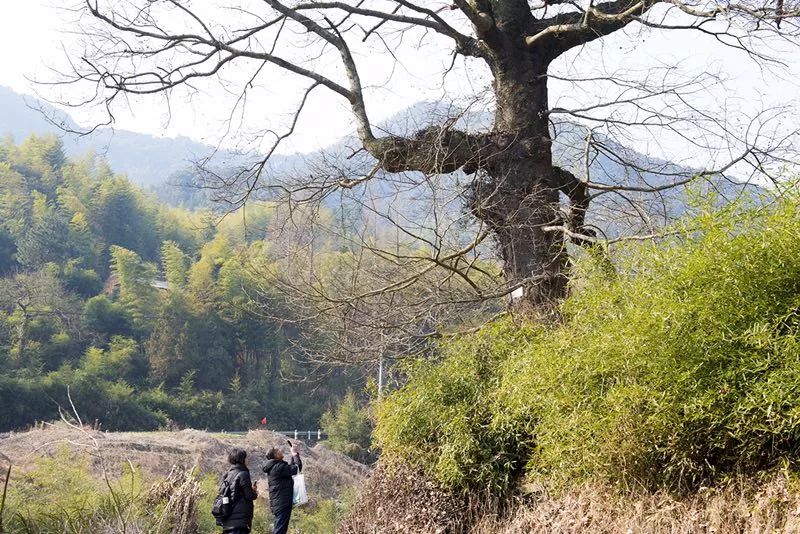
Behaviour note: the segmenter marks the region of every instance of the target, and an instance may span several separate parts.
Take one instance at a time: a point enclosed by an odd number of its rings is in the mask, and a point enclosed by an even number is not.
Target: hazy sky
[[[796,50],[787,57],[791,63],[787,72],[767,73],[743,54],[714,44],[713,40],[688,33],[669,33],[640,29],[605,39],[563,59],[557,69],[561,72],[582,75],[598,71],[613,72],[619,69],[646,71],[651,66],[679,65],[684,73],[718,72],[728,78],[727,84],[697,96],[701,104],[719,113],[752,111],[775,104],[796,101],[800,90],[800,60]],[[0,0],[0,83],[23,93],[48,95],[48,91],[31,83],[30,78],[53,79],[47,68],[63,66],[63,48],[74,49],[77,38],[69,33],[74,15],[58,8],[65,2],[54,0]],[[441,73],[450,61],[447,52],[430,45],[420,50],[408,47],[400,57],[401,65],[388,64],[381,56],[364,53],[360,56],[362,76],[366,79],[368,111],[373,122],[378,122],[421,100],[439,100],[443,94],[468,95],[485,86],[489,79],[485,69],[460,65],[443,80]],[[150,134],[183,135],[211,143],[219,142],[232,98],[220,87],[209,85],[207,95],[179,95],[170,102],[170,116],[165,105],[157,100],[131,103],[130,109],[116,109],[116,127]],[[294,138],[282,151],[306,151],[329,144],[353,130],[348,104],[341,97],[319,90],[312,99]],[[302,84],[274,69],[249,102],[239,141],[251,130],[277,128],[286,122],[286,110],[296,99]],[[588,101],[599,97],[603,87],[578,96],[572,88],[553,82],[551,86],[551,100],[554,105],[580,104],[582,98]],[[92,116],[87,110],[74,109],[69,111],[78,122],[91,122]],[[650,151],[651,141],[641,139],[639,148]]]

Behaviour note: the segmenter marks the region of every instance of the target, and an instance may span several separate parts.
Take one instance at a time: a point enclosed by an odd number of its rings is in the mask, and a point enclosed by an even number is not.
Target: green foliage
[[[67,389],[85,420],[99,420],[107,430],[148,429],[169,425],[242,430],[255,425],[266,414],[273,426],[317,428],[323,406],[359,381],[340,371],[320,380],[286,381],[281,377],[308,376],[318,369],[302,361],[290,338],[305,335],[300,327],[287,327],[281,322],[266,318],[265,306],[277,307],[276,300],[259,296],[264,287],[247,264],[256,257],[263,268],[275,261],[264,253],[269,247],[264,238],[274,210],[268,204],[258,204],[227,216],[220,227],[215,214],[165,207],[113,172],[106,162],[92,153],[78,160],[67,160],[56,137],[32,137],[16,147],[10,140],[0,141],[0,403],[0,431],[27,427],[35,420],[58,419],[58,406],[68,406]],[[274,318],[286,314],[270,309]]]
[[[125,335],[133,334],[133,324],[132,317],[122,305],[114,302],[104,295],[98,295],[86,301],[83,311],[82,320],[86,328],[91,331],[102,336]]]
[[[290,532],[294,534],[335,534],[345,517],[353,499],[353,495],[348,493],[338,500],[326,499],[319,501],[293,511]]]
[[[16,266],[16,258],[17,246],[12,234],[4,228],[0,227],[0,276],[6,275],[8,273]]]
[[[175,425],[221,430],[227,429],[232,430],[253,426],[254,414],[259,413],[259,403],[244,396],[226,396],[221,392],[199,392],[193,391],[193,383],[185,381],[183,394],[175,395],[169,393],[160,387],[144,392],[139,397],[139,402],[151,412],[161,414],[166,420]]]
[[[145,348],[152,372],[152,378],[158,382],[163,382],[170,386],[177,386],[182,378],[188,373],[193,372],[194,384],[204,389],[222,389],[226,387],[234,372],[226,345],[228,340],[221,322],[218,317],[195,309],[185,296],[178,292],[170,294],[163,306],[149,338],[145,344]]]
[[[119,284],[119,300],[131,317],[135,326],[139,328],[146,328],[151,324],[159,307],[157,290],[151,285],[156,278],[156,270],[153,264],[143,262],[137,253],[118,246],[111,246],[112,272]]]
[[[32,534],[98,532],[111,523],[115,507],[124,506],[131,509],[133,493],[138,487],[135,480],[122,482],[122,478],[134,478],[128,469],[127,477],[123,476],[113,487],[116,494],[112,497],[108,491],[101,491],[99,482],[92,477],[88,458],[70,453],[67,448],[61,448],[54,457],[38,459],[33,469],[24,472],[16,471],[12,474],[4,523],[9,532]]]
[[[107,244],[138,252],[145,260],[156,260],[160,246],[154,211],[146,202],[143,196],[125,178],[119,177],[96,182],[87,205],[89,209],[89,218],[98,231],[105,239]]]
[[[31,216],[33,199],[26,178],[6,163],[0,163],[0,225],[17,240],[28,228]]]
[[[499,494],[508,490],[522,477],[555,485],[600,480],[626,488],[640,485],[683,490],[737,472],[754,471],[792,460],[800,445],[800,343],[800,216],[800,198],[794,191],[773,207],[749,210],[736,207],[705,212],[688,222],[681,236],[663,243],[626,246],[613,255],[618,275],[609,276],[608,263],[589,256],[578,262],[573,294],[563,305],[563,322],[552,327],[502,320],[478,333],[442,344],[440,363],[414,363],[407,368],[410,383],[378,404],[376,438],[387,462],[408,462],[429,472],[451,487],[465,489],[480,487]]]
[[[355,394],[350,390],[334,410],[329,411],[322,415],[321,426],[329,438],[324,442],[329,448],[343,453],[358,461],[367,462],[373,458],[370,449],[372,427],[367,409],[360,406]]]
[[[23,163],[33,168],[43,171],[57,171],[61,169],[66,162],[66,156],[63,149],[63,142],[55,134],[49,134],[42,136],[32,135],[24,141],[20,147]]]
[[[75,509],[89,509],[98,506],[102,496],[97,483],[91,476],[88,458],[71,453],[67,447],[62,447],[53,458],[44,457],[37,459],[33,469],[15,474],[13,482],[10,486],[7,506],[11,514],[17,513],[32,518],[57,510]]]
[[[177,244],[171,241],[165,241],[162,245],[161,252],[162,264],[165,277],[171,288],[182,289],[186,285],[190,260],[181,250]]]
[[[30,269],[42,268],[48,263],[64,263],[79,253],[71,247],[69,223],[53,209],[47,208],[35,221],[33,225],[17,243],[17,261],[23,266]]]
[[[90,298],[94,295],[96,295],[103,289],[103,283],[100,277],[96,271],[92,269],[84,269],[79,267],[79,261],[73,260],[68,262],[61,271],[60,276],[64,283],[65,289],[83,298]]]
[[[507,436],[488,431],[488,425],[494,417],[491,397],[500,380],[500,366],[510,355],[526,348],[526,337],[512,323],[504,327],[486,327],[476,334],[442,345],[442,363],[419,361],[409,363],[405,371],[410,383],[377,404],[376,442],[387,462],[399,460],[419,463],[421,467],[432,470],[442,482],[452,487],[465,488],[471,484],[500,492],[511,484],[526,445],[525,436],[517,432]]]
[[[121,337],[114,337],[106,350],[95,347],[90,347],[85,354],[82,367],[88,374],[108,380],[120,380],[133,381],[137,375],[141,377],[141,369],[145,363],[135,340]]]
[[[159,534],[174,532],[178,521],[196,522],[200,532],[209,533],[218,531],[207,519],[195,502],[205,503],[209,497],[193,473],[181,475],[176,488],[175,479],[157,480],[147,491],[141,474],[128,463],[121,465],[121,474],[114,475],[105,470],[103,474],[95,473],[88,460],[89,456],[71,453],[64,447],[52,458],[39,459],[32,470],[12,473],[5,524],[9,532],[24,534],[81,534],[89,532],[144,532]],[[163,502],[165,494],[176,499],[179,512],[166,510]]]
[[[52,273],[45,271],[23,272],[10,277],[0,279],[0,309],[4,313],[0,316],[8,333],[5,340],[16,364],[20,366],[35,367],[42,364],[41,346],[52,341],[59,342],[63,340],[62,334],[69,335],[69,331],[74,331],[70,318],[77,310],[79,304],[72,296],[65,292],[61,283]]]
[[[9,158],[23,174],[27,175],[34,188],[49,196],[53,196],[57,188],[62,182],[61,172],[66,162],[62,141],[52,133],[44,136],[33,135],[23,141],[18,150],[14,151],[13,157]]]

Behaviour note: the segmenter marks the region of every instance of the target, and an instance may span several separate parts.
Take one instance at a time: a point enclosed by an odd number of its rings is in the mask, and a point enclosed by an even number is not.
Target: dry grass
[[[267,449],[274,445],[285,445],[285,437],[266,431],[252,431],[244,436],[217,435],[195,430],[143,433],[108,433],[87,429],[88,439],[93,439],[109,475],[116,476],[129,461],[150,480],[167,478],[175,465],[187,469],[196,466],[201,476],[207,473],[222,473],[226,468],[226,453],[233,446],[245,449],[248,453],[254,481],[264,476],[259,469]],[[336,498],[343,490],[358,486],[367,474],[368,468],[320,445],[309,447],[299,441],[307,485],[317,498]],[[0,441],[0,455],[6,455],[15,466],[15,470],[24,471],[32,466],[37,458],[54,456],[65,445],[78,451],[85,447],[87,435],[63,423],[59,423],[40,429],[6,435]],[[102,466],[96,462],[92,465],[100,477]],[[267,488],[265,479],[260,485]]]
[[[800,494],[781,473],[761,482],[742,479],[719,488],[705,488],[692,496],[681,498],[664,494],[647,494],[635,497],[616,496],[602,489],[584,486],[556,499],[542,497],[528,504],[516,506],[505,518],[486,517],[471,529],[471,534],[568,534],[665,533],[676,534],[705,533],[730,534],[795,533],[800,532]]]
[[[371,475],[362,488],[354,504],[339,529],[339,534],[382,534],[431,533],[441,534],[466,532],[470,524],[474,523],[474,513],[479,510],[484,513],[489,507],[479,496],[459,496],[441,489],[433,482],[424,478],[417,470],[395,468],[391,471],[379,466]]]
[[[664,493],[623,496],[604,488],[587,486],[578,487],[559,497],[551,497],[541,492],[517,499],[504,514],[498,514],[497,504],[473,498],[471,502],[456,497],[423,480],[418,473],[406,472],[389,473],[383,469],[377,469],[366,483],[349,516],[340,529],[340,534],[399,534],[409,532],[421,534],[646,534],[737,534],[800,533],[800,489],[784,473],[775,473],[755,479],[742,478],[718,488],[704,488],[691,496],[679,497]]]
[[[184,534],[194,534],[199,532],[197,517],[199,505],[203,493],[199,483],[190,471],[182,471],[177,468],[173,468],[168,477],[152,485],[144,501],[153,508],[163,504],[158,522],[155,527],[157,533]]]

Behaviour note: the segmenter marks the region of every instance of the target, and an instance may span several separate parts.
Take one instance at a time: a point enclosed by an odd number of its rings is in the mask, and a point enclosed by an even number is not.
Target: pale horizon
[[[600,66],[610,73],[618,69],[646,70],[652,65],[680,65],[688,74],[713,71],[728,79],[726,87],[718,87],[699,97],[703,103],[722,112],[753,113],[760,108],[792,104],[800,90],[800,59],[788,55],[786,69],[767,71],[743,53],[721,46],[715,46],[695,33],[673,33],[654,31],[639,27],[619,36],[613,36],[566,58],[557,66],[560,72],[582,73]],[[298,80],[279,72],[257,87],[257,101],[249,101],[246,116],[237,119],[241,127],[225,136],[227,116],[234,97],[211,82],[202,86],[202,94],[173,94],[168,107],[156,96],[115,108],[115,128],[160,137],[186,137],[195,141],[225,148],[263,149],[249,132],[269,128],[280,129],[287,121],[298,92]],[[79,39],[72,31],[75,14],[55,5],[54,0],[30,0],[4,5],[0,19],[0,46],[16,53],[4,55],[0,83],[17,92],[50,101],[54,100],[51,86],[36,84],[54,78],[50,68],[63,68],[64,50],[75,50]],[[451,98],[457,102],[484,90],[489,81],[487,71],[474,64],[459,65],[443,81],[440,75],[449,58],[446,51],[429,46],[423,51],[406,54],[396,69],[403,72],[381,72],[372,57],[363,56],[367,107],[372,123],[379,123],[417,103]],[[277,153],[287,154],[312,152],[331,145],[355,131],[349,104],[340,96],[319,90],[311,98],[292,137],[281,146]],[[668,146],[655,146],[649,141],[634,139],[632,148],[657,157],[686,157],[688,162],[694,157],[701,161],[705,156],[687,156],[684,148],[675,141],[657,140]],[[550,98],[552,106],[580,103],[580,97],[552,80]],[[83,108],[64,109],[81,126],[93,125],[91,110]],[[791,128],[798,128],[797,119],[784,117]]]

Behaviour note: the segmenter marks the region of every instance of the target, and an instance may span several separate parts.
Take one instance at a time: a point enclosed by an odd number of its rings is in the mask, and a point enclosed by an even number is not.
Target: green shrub
[[[13,482],[10,486],[8,508],[11,513],[23,513],[35,517],[47,512],[69,509],[90,509],[98,505],[102,497],[98,483],[91,477],[88,457],[81,457],[71,454],[65,446],[53,458],[42,458],[37,460],[34,468],[27,472],[15,473]]]
[[[297,508],[293,512],[290,527],[290,534],[336,534],[339,526],[344,519],[355,496],[350,492],[346,492],[337,499],[324,499],[320,501],[314,502],[309,505]],[[254,527],[254,533],[258,531]]]
[[[326,432],[328,439],[323,444],[360,462],[367,463],[374,460],[373,454],[370,450],[372,427],[366,407],[361,407],[354,393],[350,390],[335,409],[324,413],[321,420],[322,429]]]
[[[626,246],[613,252],[617,275],[610,275],[608,266],[589,254],[577,263],[573,294],[564,304],[562,324],[548,327],[504,320],[473,335],[443,344],[440,363],[416,363],[409,367],[410,382],[378,405],[376,439],[388,463],[407,462],[420,466],[452,488],[484,487],[498,494],[511,488],[523,472],[528,480],[547,480],[551,486],[599,479],[625,488],[640,485],[684,490],[734,472],[763,469],[794,457],[800,447],[800,224],[798,196],[793,193],[768,209],[730,207],[704,213],[686,222],[680,236],[662,243]]]
[[[216,494],[216,476],[211,475],[199,480],[195,471],[173,470],[167,478],[144,481],[140,471],[125,461],[117,469],[101,470],[101,457],[95,454],[70,451],[65,445],[54,457],[38,459],[32,469],[12,471],[4,525],[8,532],[23,534],[71,534],[132,532],[153,534],[184,533],[209,534],[220,531],[210,513],[212,497]],[[262,511],[256,524],[265,532]]]
[[[147,522],[138,516],[147,518],[142,501],[142,480],[126,463],[121,466],[122,474],[108,480],[108,485],[95,475],[88,456],[74,453],[65,446],[58,451],[53,458],[39,458],[32,469],[12,473],[5,516],[8,531],[29,534],[73,533],[115,531],[119,529],[121,521],[141,525]]]

